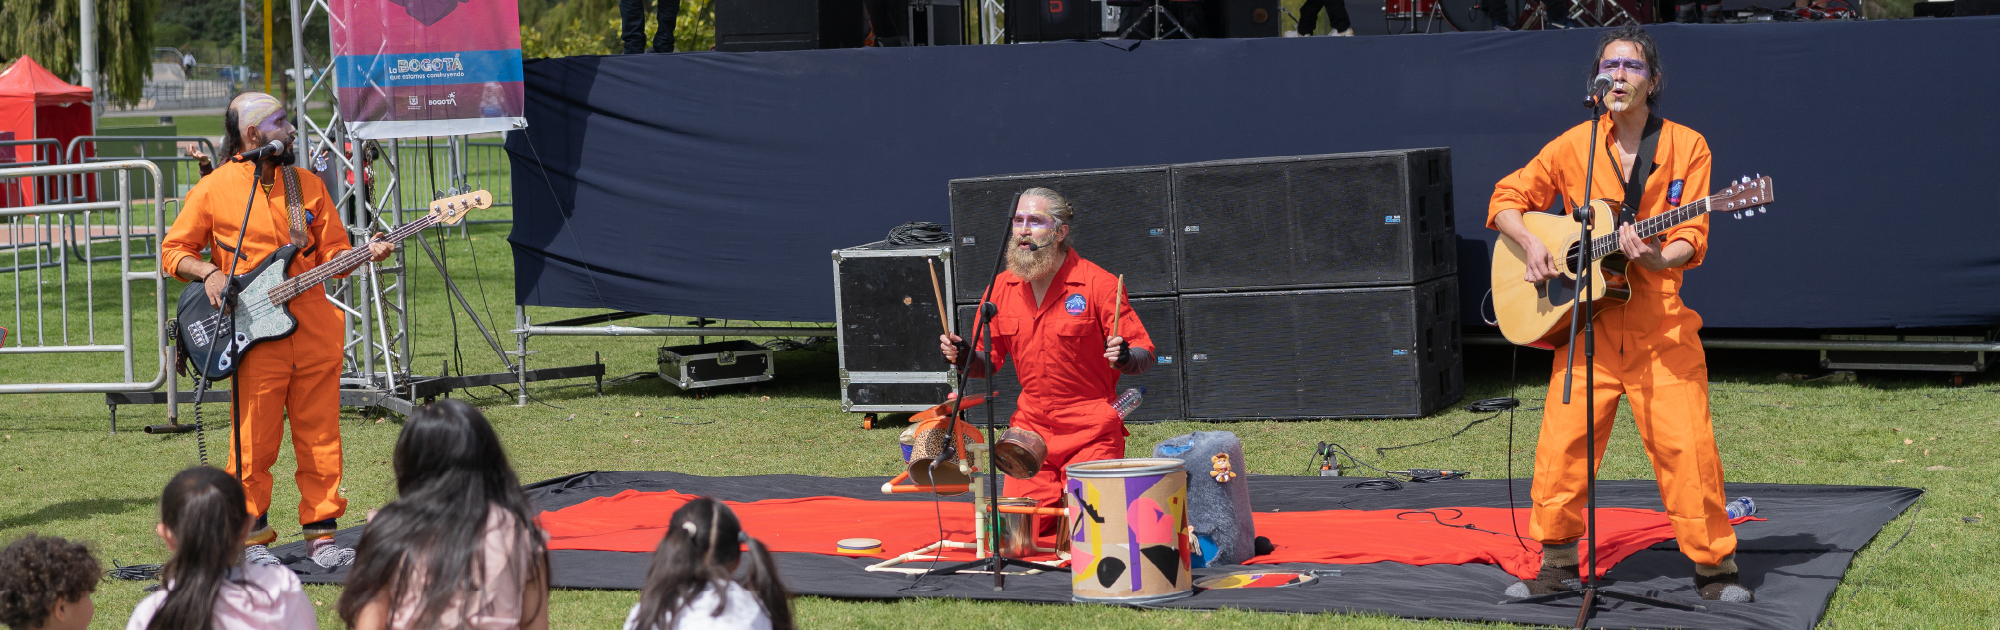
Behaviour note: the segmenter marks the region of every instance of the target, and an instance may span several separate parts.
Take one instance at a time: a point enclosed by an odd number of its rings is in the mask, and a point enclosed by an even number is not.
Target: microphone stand
[[[1579,325],[1582,331],[1586,369],[1584,405],[1586,409],[1586,532],[1588,565],[1582,575],[1583,589],[1505,600],[1503,604],[1543,603],[1576,597],[1582,599],[1574,628],[1585,628],[1601,599],[1610,598],[1646,605],[1698,612],[1707,612],[1707,607],[1600,587],[1597,575],[1597,531],[1595,419],[1594,396],[1595,345],[1593,308],[1595,275],[1592,226],[1595,219],[1591,195],[1594,171],[1602,97],[1594,88],[1588,102],[1592,114],[1590,141],[1583,200],[1572,213],[1580,223],[1580,247],[1573,269],[1577,275],[1577,300],[1572,312],[1568,350],[1568,364],[1564,378],[1563,404],[1570,404],[1576,355],[1575,348]]]
[[[994,576],[993,591],[1004,591],[1004,569],[1008,566],[1054,572],[1067,572],[1064,568],[1001,556],[1000,532],[998,504],[1001,486],[995,474],[995,409],[996,404],[994,380],[998,366],[988,364],[985,377],[987,416],[986,430],[987,460],[981,482],[986,485],[987,512],[985,537],[993,553],[987,558],[941,567],[925,572],[922,576],[941,575],[955,575],[977,570],[989,571]],[[995,352],[991,337],[990,319],[998,312],[992,298],[1012,238],[1011,219],[1021,195],[1017,192],[1008,207],[1008,221],[998,246],[992,274],[993,279],[983,293],[975,314],[971,336],[975,341],[966,351],[967,369],[958,373],[957,389],[961,393],[954,401],[945,439],[946,449],[954,449],[957,442],[955,433],[960,414],[971,366],[977,361],[977,341],[982,340],[989,353]],[[932,462],[933,471],[938,462],[944,458]],[[932,482],[937,482],[933,473]]]

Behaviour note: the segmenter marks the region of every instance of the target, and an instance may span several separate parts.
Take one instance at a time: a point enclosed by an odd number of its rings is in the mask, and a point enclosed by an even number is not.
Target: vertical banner
[[[526,128],[517,0],[330,0],[332,39],[340,114],[353,138],[366,139],[472,134]]]

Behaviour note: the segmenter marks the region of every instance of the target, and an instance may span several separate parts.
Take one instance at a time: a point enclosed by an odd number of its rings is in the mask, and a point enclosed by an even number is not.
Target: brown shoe
[[[1523,580],[1509,586],[1505,592],[1508,597],[1518,598],[1576,590],[1581,586],[1580,574],[1576,565],[1564,567],[1541,566],[1536,578],[1531,580]]]

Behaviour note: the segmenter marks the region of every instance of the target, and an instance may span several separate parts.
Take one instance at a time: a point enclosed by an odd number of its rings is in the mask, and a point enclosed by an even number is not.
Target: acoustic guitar
[[[237,369],[237,359],[252,346],[267,340],[286,337],[296,331],[297,321],[289,312],[287,303],[331,278],[360,266],[370,260],[369,246],[356,247],[297,277],[286,277],[286,268],[299,249],[288,243],[261,261],[255,268],[231,279],[231,286],[242,287],[228,309],[218,310],[211,305],[203,282],[190,283],[179,298],[176,322],[183,354],[200,374],[211,381],[229,377]],[[397,243],[434,225],[451,225],[460,222],[471,209],[491,207],[493,196],[485,190],[434,200],[427,215],[401,226],[373,242]]]
[[[1533,284],[1525,280],[1527,266],[1523,247],[1503,235],[1494,251],[1491,280],[1494,308],[1503,336],[1514,344],[1550,349],[1567,338],[1572,310],[1580,297],[1577,271],[1587,264],[1591,270],[1592,313],[1624,303],[1631,295],[1626,269],[1629,262],[1619,250],[1615,205],[1620,201],[1601,199],[1590,201],[1593,239],[1587,248],[1580,241],[1577,215],[1546,212],[1524,212],[1522,218],[1526,228],[1554,257],[1561,276]],[[1635,223],[1638,236],[1649,239],[1691,220],[1717,211],[1740,219],[1767,211],[1765,206],[1775,199],[1770,177],[1745,177],[1719,192]]]

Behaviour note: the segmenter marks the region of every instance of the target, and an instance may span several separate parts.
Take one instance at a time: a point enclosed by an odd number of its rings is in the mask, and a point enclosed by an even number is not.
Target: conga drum
[[[1164,458],[1135,458],[1089,462],[1067,465],[1066,500],[1071,558],[1073,598],[1078,601],[1128,604],[1158,602],[1192,595],[1192,580],[1186,534],[1187,520],[1185,464],[1181,460]]]

